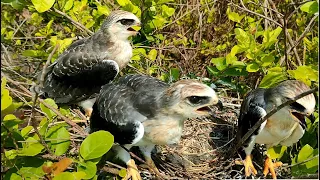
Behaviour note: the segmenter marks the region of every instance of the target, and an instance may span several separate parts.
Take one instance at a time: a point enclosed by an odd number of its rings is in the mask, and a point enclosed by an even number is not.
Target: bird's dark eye
[[[135,20],[131,19],[122,19],[117,22],[119,22],[123,25],[127,25],[125,26],[132,25],[133,24]]]
[[[300,104],[296,102],[295,102],[291,104],[290,105],[291,108],[296,110],[300,112],[304,112],[305,111],[305,107]]]
[[[191,102],[193,104],[199,104],[201,102],[202,98],[203,97],[195,96],[192,96],[188,97],[189,102]]]

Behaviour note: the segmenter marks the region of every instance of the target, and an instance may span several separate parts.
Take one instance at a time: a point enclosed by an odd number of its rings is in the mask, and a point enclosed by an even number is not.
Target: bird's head
[[[316,102],[315,98],[313,94],[309,94],[309,95],[303,97],[299,99],[295,102],[291,104],[287,107],[294,120],[295,120],[300,123],[303,127],[306,127],[305,116],[309,117],[312,121],[314,118],[313,113],[315,109]],[[307,86],[307,85],[300,81],[296,80],[288,80],[279,84],[276,88],[278,89],[277,91],[285,100],[292,99],[298,95],[311,89]]]
[[[222,104],[215,92],[212,88],[195,80],[180,80],[170,86],[166,92],[166,102],[168,109],[172,114],[176,114],[181,116],[185,118],[194,118],[202,116],[209,116],[212,110],[211,110],[210,106],[217,105],[222,106]]]
[[[141,24],[140,20],[132,13],[126,11],[118,10],[110,13],[110,14],[104,22],[101,27],[101,30],[105,33],[119,40],[126,40],[131,36],[137,35],[140,28]]]

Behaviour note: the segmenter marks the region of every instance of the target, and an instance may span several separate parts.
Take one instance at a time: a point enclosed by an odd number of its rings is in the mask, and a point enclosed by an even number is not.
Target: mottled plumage
[[[148,163],[155,167],[151,158],[151,152],[156,144],[160,145],[173,144],[178,143],[182,134],[184,120],[188,118],[192,118],[209,115],[210,110],[207,106],[219,104],[219,100],[213,89],[195,80],[181,80],[171,85],[165,83],[152,77],[139,75],[130,75],[125,77],[120,78],[118,82],[105,85],[102,89],[96,102],[93,107],[93,112],[90,121],[90,126],[91,132],[99,130],[107,130],[113,134],[116,142],[123,145],[129,149],[133,146],[139,146]],[[131,162],[129,154],[119,146],[113,147],[118,153],[118,157],[126,163]]]
[[[66,104],[78,104],[88,108],[93,105],[94,99],[101,88],[101,86],[108,83],[114,79],[120,70],[128,64],[132,56],[132,48],[128,39],[128,37],[138,33],[130,27],[137,25],[141,25],[139,19],[133,14],[129,12],[119,10],[111,12],[98,31],[90,37],[78,40],[69,47],[58,57],[56,61],[47,68],[43,86],[40,90],[43,96],[53,98],[57,103]],[[91,102],[87,103],[83,101],[93,99]]]
[[[247,177],[250,175],[250,167],[254,175],[257,171],[253,167],[250,156],[255,143],[264,144],[269,148],[278,145],[290,146],[298,141],[303,136],[306,126],[305,116],[311,116],[315,109],[315,98],[313,94],[311,94],[297,100],[297,101],[281,109],[265,121],[247,140],[244,145],[244,150],[246,154],[245,169]],[[238,131],[237,136],[238,142],[255,124],[259,119],[263,117],[274,108],[280,105],[284,102],[306,91],[310,90],[310,88],[302,82],[297,80],[287,80],[272,88],[264,89],[259,88],[254,90],[247,94],[241,106],[240,116],[238,122]],[[276,178],[273,167],[270,167],[271,159],[267,158],[264,172],[265,176],[269,171],[269,167],[273,177]]]

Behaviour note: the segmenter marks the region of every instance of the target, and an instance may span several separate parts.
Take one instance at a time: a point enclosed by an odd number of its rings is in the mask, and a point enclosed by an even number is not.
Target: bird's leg
[[[255,175],[257,174],[257,171],[254,166],[252,162],[252,160],[251,155],[247,155],[244,161],[245,170],[245,174],[247,177],[251,175],[251,173]]]
[[[127,180],[131,177],[132,180],[142,180],[142,179],[139,172],[134,160],[132,159],[131,159],[126,163],[127,165],[127,171],[126,175],[123,179],[123,180]]]
[[[121,180],[127,180],[131,177],[132,180],[142,180],[142,179],[139,172],[134,160],[132,159],[131,158],[129,153],[122,147],[118,145],[114,145],[112,148],[116,153],[116,157],[123,161],[124,162],[126,162],[127,167],[127,171],[126,176]],[[123,145],[126,149],[130,149],[131,147],[131,145]]]
[[[263,172],[264,176],[268,176],[266,175],[270,172],[272,176],[273,179],[277,179],[275,171],[274,167],[275,168],[282,166],[282,162],[279,162],[273,163],[271,158],[267,157],[265,161],[264,168]]]
[[[161,174],[155,165],[154,162],[151,157],[151,151],[152,151],[154,147],[153,143],[152,145],[143,146],[139,146],[140,149],[144,157],[150,171],[152,171],[158,175]]]

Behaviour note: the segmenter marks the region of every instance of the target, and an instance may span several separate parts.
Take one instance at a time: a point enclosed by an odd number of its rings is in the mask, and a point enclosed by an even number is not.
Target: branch
[[[268,113],[264,117],[260,118],[258,122],[245,134],[235,147],[231,155],[232,156],[240,147],[251,135],[254,131],[255,131],[260,127],[262,123],[272,116],[274,114],[284,107],[291,104],[292,103],[301,98],[317,91],[318,91],[318,88],[313,88],[313,89],[306,91],[300,94],[295,97],[294,98],[282,103],[282,104],[275,108],[274,108]]]
[[[269,21],[274,23],[279,26],[282,27],[282,25],[276,21],[270,18],[255,12],[248,9],[244,6],[245,7],[241,7],[231,2],[230,3],[230,4],[240,9],[248,12],[252,14],[254,14],[265,19],[269,20]]]
[[[85,132],[83,128],[82,128],[77,124],[60,113],[59,110],[58,110],[45,102],[43,99],[39,98],[38,97],[38,101],[51,110],[55,113],[63,120],[68,124],[73,127],[74,127],[76,131],[82,135],[87,136],[88,134],[89,133]],[[14,81],[2,72],[1,71],[1,75],[5,77],[11,83],[18,87],[26,93],[32,96],[32,93],[27,89],[16,82]]]
[[[48,57],[46,62],[44,66],[43,67],[42,73],[40,79],[40,86],[42,89],[44,81],[44,80],[46,73],[46,69],[50,64],[52,58],[54,54],[59,47],[59,44],[57,44],[52,51]]]
[[[81,29],[87,32],[91,35],[95,34],[94,33],[85,27],[85,26],[78,22],[74,20],[69,16],[65,13],[58,10],[59,9],[53,8],[54,11],[59,14],[65,17],[71,21],[74,25],[79,27]]]
[[[318,17],[318,15],[315,15],[310,21],[309,23],[302,34],[299,37],[293,46],[290,47],[286,52],[286,54],[289,54],[293,48],[295,48],[305,36],[310,30],[312,25],[314,22]],[[280,61],[280,64],[281,66],[284,60],[284,57],[282,57]]]

